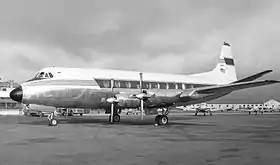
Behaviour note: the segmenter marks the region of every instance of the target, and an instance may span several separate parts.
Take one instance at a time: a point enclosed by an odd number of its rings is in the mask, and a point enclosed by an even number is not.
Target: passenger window
[[[136,89],[139,88],[140,84],[139,86],[140,82],[136,81],[131,81],[130,84],[131,84],[130,88]]]
[[[168,89],[175,89],[175,84],[173,83],[168,83]]]
[[[114,87],[116,88],[120,88],[121,84],[120,85],[120,81],[115,80],[114,83]]]
[[[125,81],[124,84],[125,89],[126,88],[130,88],[131,85],[129,81]]]
[[[177,89],[183,89],[182,86],[182,84],[175,84],[177,85]]]
[[[97,80],[96,82],[98,83],[101,88],[110,88],[111,86],[111,84],[109,80]]]
[[[55,77],[51,74],[53,73],[49,73],[50,78],[51,78]]]
[[[193,88],[193,85],[191,84],[185,84],[185,89]]]
[[[104,88],[111,88],[111,85],[110,80],[103,80],[103,84]]]
[[[129,85],[127,81],[120,81],[120,88],[129,88]]]
[[[149,89],[149,82],[143,82],[143,89]]]
[[[156,82],[152,82],[150,83],[151,85],[152,90],[153,89],[158,88],[158,86]]]
[[[167,89],[167,87],[166,83],[159,83],[160,90],[161,89]]]
[[[110,88],[111,86],[111,85],[109,80],[105,80],[95,79],[95,80],[100,87],[103,88]]]
[[[159,87],[159,83],[155,83],[155,88],[159,89],[160,85]]]

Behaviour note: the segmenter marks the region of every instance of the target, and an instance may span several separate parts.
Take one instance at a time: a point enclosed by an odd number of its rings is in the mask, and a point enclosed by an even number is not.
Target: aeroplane
[[[203,113],[205,117],[207,112],[208,113],[209,113],[210,116],[212,116],[212,109],[207,107],[203,108],[199,107],[195,108],[184,108],[184,110],[182,111],[194,112],[196,117],[198,114],[199,113]]]
[[[258,108],[254,108],[256,107],[249,109],[250,110],[245,110],[246,113],[247,111],[250,116],[252,114],[250,113],[255,113],[256,116],[258,113],[262,115],[263,114],[265,110],[261,108],[262,109]]]
[[[109,121],[112,123],[120,121],[120,113],[123,108],[140,108],[141,112],[141,119],[143,119],[143,115],[156,115],[155,120],[156,124],[160,125],[164,125],[168,124],[168,117],[171,107],[179,106],[183,106],[205,102],[224,96],[234,91],[249,88],[278,83],[280,81],[272,80],[255,80],[266,74],[272,72],[272,70],[267,70],[239,80],[237,78],[234,61],[229,43],[224,42],[222,48],[218,63],[215,68],[211,71],[189,75],[156,73],[121,70],[98,69],[86,68],[70,68],[54,67],[44,68],[37,73],[35,77],[23,83],[10,93],[10,98],[24,104],[34,104],[57,107],[58,108],[85,108],[96,109],[104,108],[109,114]],[[58,124],[59,120],[51,116],[49,124],[53,126]],[[159,115],[159,108],[161,110]]]
[[[213,112],[221,111],[225,111],[225,110],[227,111],[228,109],[219,109],[205,106],[207,105],[205,104],[200,104],[200,106],[198,107],[194,107],[186,106],[182,108],[184,110],[182,111],[194,112],[194,115],[197,116],[199,112],[200,113],[201,113],[205,114],[203,115],[206,116],[206,112],[207,114],[208,112],[211,117]]]

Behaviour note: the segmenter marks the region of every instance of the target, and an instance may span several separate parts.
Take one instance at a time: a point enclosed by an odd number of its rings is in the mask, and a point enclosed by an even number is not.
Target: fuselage
[[[140,72],[129,71],[94,69],[66,68],[58,68],[54,67],[42,69],[37,75],[43,72],[46,73],[51,73],[54,77],[44,77],[31,80],[26,82],[21,85],[24,92],[23,94],[22,103],[35,104],[41,103],[40,104],[49,106],[75,108],[109,108],[110,104],[105,100],[111,97],[116,97],[119,101],[118,108],[137,108],[140,104],[140,100],[131,96],[140,92]],[[195,88],[211,86],[213,82],[196,77],[183,75],[178,75],[154,73],[142,73],[142,89],[153,96],[145,103],[145,108],[154,108],[163,106],[186,105],[198,103],[220,97],[227,93],[212,94],[201,97],[175,97],[182,93],[187,93]]]

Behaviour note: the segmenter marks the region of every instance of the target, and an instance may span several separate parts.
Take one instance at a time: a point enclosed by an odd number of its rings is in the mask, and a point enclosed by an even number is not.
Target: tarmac
[[[279,165],[280,159],[280,115],[250,115],[245,113],[241,114],[224,115],[216,114],[212,116],[175,115],[171,114],[169,118],[169,125],[165,126],[154,126],[154,116],[146,116],[142,122],[138,116],[122,116],[120,124],[108,124],[108,116],[95,116],[73,117],[67,119],[63,119],[58,126],[54,127],[47,126],[47,118],[20,116],[0,116],[0,165],[14,165],[18,164],[25,165],[56,165],[54,164],[67,165],[140,165],[144,164],[159,165],[195,164],[236,165]]]

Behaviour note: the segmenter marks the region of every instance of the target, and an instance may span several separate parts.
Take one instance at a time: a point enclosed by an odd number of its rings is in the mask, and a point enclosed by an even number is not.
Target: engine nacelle
[[[158,114],[158,108],[147,108],[144,110],[146,115],[154,115]]]

